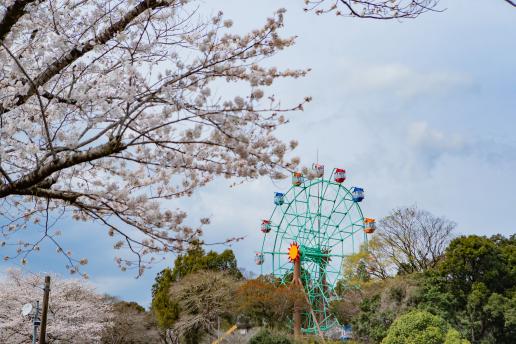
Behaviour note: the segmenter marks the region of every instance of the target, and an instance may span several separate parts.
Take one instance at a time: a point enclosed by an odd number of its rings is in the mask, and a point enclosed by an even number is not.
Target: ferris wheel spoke
[[[349,233],[345,236],[343,236],[342,241],[343,241],[349,238],[352,238],[354,233],[352,232],[347,232]],[[332,246],[332,248],[341,243],[337,242],[336,244]]]
[[[307,207],[305,210],[306,221],[303,230],[306,236],[306,242],[303,244],[310,246],[316,246],[316,231],[314,228],[315,217],[314,216],[314,209],[316,215],[318,211],[311,202],[312,198],[312,189],[313,183],[311,183],[309,187],[305,189],[305,196],[307,200]]]
[[[345,216],[342,217],[342,218],[337,224],[338,227],[336,229],[331,235],[333,236],[334,235],[336,230],[339,230],[342,232],[350,226],[343,227],[345,228],[340,228],[340,226],[342,223],[348,216],[353,207],[356,206],[356,203],[352,201],[351,201],[349,206],[347,207],[346,208]],[[351,222],[351,219],[350,220]]]

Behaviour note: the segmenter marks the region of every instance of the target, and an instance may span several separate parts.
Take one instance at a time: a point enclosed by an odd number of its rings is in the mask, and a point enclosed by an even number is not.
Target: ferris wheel
[[[344,256],[358,252],[360,245],[367,241],[367,235],[375,231],[375,219],[364,218],[359,204],[364,198],[364,190],[360,187],[346,188],[343,184],[347,177],[344,169],[333,169],[329,179],[324,179],[324,165],[314,164],[311,179],[305,178],[299,171],[292,175],[292,186],[286,193],[276,192],[274,196],[274,209],[270,218],[262,220],[261,230],[264,234],[261,250],[255,254],[256,264],[261,265],[262,273],[271,273],[285,284],[291,283],[297,261],[299,278],[310,306],[310,311],[301,315],[301,330],[305,333],[326,332],[339,324],[331,314],[329,310],[330,303],[338,298],[334,291],[336,283],[342,276],[342,265]]]

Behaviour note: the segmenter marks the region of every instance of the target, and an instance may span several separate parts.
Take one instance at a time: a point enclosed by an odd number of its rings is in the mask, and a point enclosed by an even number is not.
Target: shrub
[[[470,343],[466,340],[462,340],[459,333],[454,329],[450,327],[444,319],[425,311],[415,310],[400,316],[390,327],[385,338],[382,340],[382,344],[463,344]]]
[[[293,344],[293,343],[289,336],[281,333],[274,333],[266,329],[263,329],[250,339],[249,344]]]

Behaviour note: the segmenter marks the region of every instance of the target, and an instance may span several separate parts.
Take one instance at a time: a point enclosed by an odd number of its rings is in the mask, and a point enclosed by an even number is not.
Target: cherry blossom
[[[62,279],[54,275],[51,279],[51,289],[49,301],[47,331],[48,343],[59,342],[76,342],[78,337],[85,343],[98,343],[103,330],[109,325],[112,318],[112,305],[107,299],[96,293],[92,287],[81,280],[67,279]],[[0,343],[30,343],[32,339],[32,320],[21,315],[21,307],[25,304],[30,303],[35,305],[36,299],[42,301],[44,276],[40,275],[25,275],[19,270],[9,270],[6,275],[0,282]]]
[[[287,154],[297,143],[286,144],[274,136],[274,130],[286,121],[285,112],[301,110],[308,97],[296,104],[283,107],[269,88],[277,78],[302,78],[308,70],[279,69],[268,65],[263,61],[294,44],[294,37],[281,37],[285,11],[280,9],[260,27],[245,34],[235,34],[232,21],[219,13],[209,19],[196,12],[199,2],[182,0],[57,0],[53,1],[9,0],[0,4],[0,162],[0,214],[4,219],[0,239],[16,251],[5,255],[4,259],[26,260],[28,255],[36,250],[42,240],[51,240],[68,261],[70,272],[78,272],[78,266],[88,261],[73,256],[60,246],[52,227],[59,219],[71,217],[78,221],[95,222],[105,227],[108,235],[119,238],[113,248],[131,251],[131,258],[122,254],[115,260],[122,270],[135,267],[140,274],[161,252],[182,251],[186,244],[200,237],[207,220],[202,218],[198,225],[185,221],[188,214],[164,201],[186,197],[218,177],[246,180],[268,175],[275,179],[282,178],[299,163]],[[33,240],[14,240],[18,232],[36,226],[42,230],[34,233]]]

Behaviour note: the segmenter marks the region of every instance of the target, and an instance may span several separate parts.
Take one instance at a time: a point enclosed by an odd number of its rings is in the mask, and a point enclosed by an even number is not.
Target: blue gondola
[[[343,341],[347,341],[352,340],[353,336],[352,328],[351,325],[344,325],[341,330],[342,330],[340,339]]]
[[[352,195],[352,198],[354,202],[361,202],[364,198],[364,189],[359,187],[353,187],[351,191]]]
[[[274,204],[277,205],[283,205],[284,203],[284,193],[276,192],[275,191],[274,200]]]

